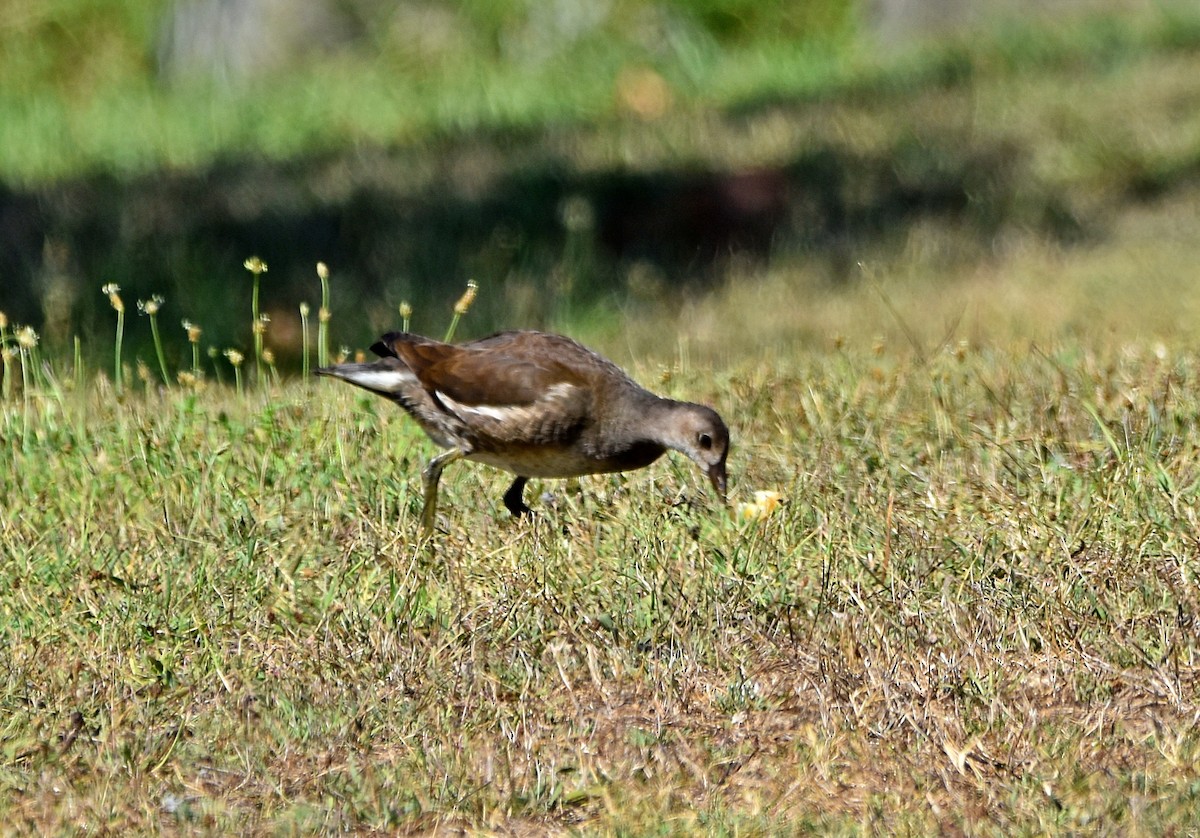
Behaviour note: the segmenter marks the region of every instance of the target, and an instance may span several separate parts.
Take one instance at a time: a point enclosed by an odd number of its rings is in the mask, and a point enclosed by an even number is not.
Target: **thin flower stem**
[[[11,361],[16,355],[9,345],[8,325],[7,316],[0,312],[0,363],[0,374],[3,380],[2,396],[6,401],[11,395],[13,384],[13,371],[11,367]]]
[[[13,371],[11,367],[11,360],[10,351],[4,344],[0,343],[0,361],[2,361],[3,387],[1,392],[5,402],[11,397],[13,385]]]
[[[262,386],[264,382],[263,367],[263,348],[267,317],[260,316],[259,302],[260,280],[262,274],[268,272],[268,266],[263,260],[256,256],[251,256],[244,261],[243,265],[251,274],[253,278],[252,313],[252,331],[254,339],[254,357],[256,374],[255,381],[257,385]]]
[[[260,274],[255,272],[253,283],[252,312],[252,326],[254,337],[256,376],[256,381],[260,387],[263,382],[263,373],[262,354],[263,344],[262,325],[259,318],[259,300]]]
[[[159,332],[156,314],[150,314],[149,316],[153,340],[155,345],[156,353],[162,377],[165,385],[169,387],[170,382]]]
[[[124,311],[122,310],[117,312],[117,323],[114,353],[114,378],[117,395],[123,394],[122,355],[123,331],[124,327]]]
[[[444,336],[443,341],[449,343],[452,339],[461,316],[456,311]]]
[[[31,397],[29,380],[27,368],[28,367],[26,349],[22,346],[19,350],[19,355],[22,371],[23,396],[22,417],[22,450],[28,452],[31,448],[30,416],[31,412]]]
[[[19,354],[21,362],[23,392],[27,402],[30,394],[31,387],[29,375],[29,367],[31,366],[30,351],[24,347],[20,347]]]
[[[185,318],[181,323],[191,347],[192,362],[191,367],[191,373],[198,380],[201,376],[199,342],[203,331],[200,326]]]
[[[225,350],[225,356],[234,368],[235,376],[236,389],[239,396],[243,395],[243,386],[241,372],[241,366],[244,360],[244,354],[233,348]]]
[[[301,319],[302,331],[302,375],[304,380],[307,381],[310,373],[309,356],[309,305],[305,302],[300,304],[299,309]]]
[[[452,320],[443,339],[447,343],[451,341],[456,331],[459,322],[462,316],[466,314],[469,310],[477,295],[478,283],[474,280],[469,280],[465,292],[456,303],[454,307]]]
[[[322,262],[317,264],[317,271],[322,287],[322,302],[318,314],[318,365],[325,368],[330,362],[328,326],[331,315],[328,280],[329,272],[326,264]]]
[[[218,387],[224,387],[224,382],[221,367],[221,365],[217,359],[217,354],[214,348],[209,350],[209,355],[213,368]]]

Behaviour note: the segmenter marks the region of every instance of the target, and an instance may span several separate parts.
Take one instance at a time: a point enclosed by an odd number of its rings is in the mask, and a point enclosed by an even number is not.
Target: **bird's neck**
[[[679,445],[678,435],[676,431],[676,412],[683,403],[646,392],[646,398],[639,401],[640,418],[643,417],[647,420],[644,424],[646,440],[667,449],[678,449]]]
[[[622,406],[618,414],[609,413],[591,434],[590,444],[597,456],[636,460],[638,464],[627,466],[631,468],[647,464],[657,458],[666,448],[674,448],[668,430],[672,401],[638,388],[609,398]]]

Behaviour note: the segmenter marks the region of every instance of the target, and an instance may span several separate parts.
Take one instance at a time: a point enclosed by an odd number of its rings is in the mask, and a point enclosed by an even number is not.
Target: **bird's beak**
[[[721,499],[722,503],[726,503],[727,476],[725,462],[723,459],[722,461],[710,467],[707,473],[713,487]]]

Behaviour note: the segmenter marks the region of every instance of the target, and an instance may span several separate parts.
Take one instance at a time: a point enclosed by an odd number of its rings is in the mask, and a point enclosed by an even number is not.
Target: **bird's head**
[[[702,405],[686,403],[677,403],[673,410],[670,435],[668,446],[686,455],[704,471],[723,503],[726,497],[727,482],[726,461],[730,445],[729,430],[719,415],[712,409]]]

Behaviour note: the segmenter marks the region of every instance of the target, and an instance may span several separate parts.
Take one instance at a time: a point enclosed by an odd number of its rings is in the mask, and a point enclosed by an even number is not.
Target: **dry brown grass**
[[[559,487],[534,526],[512,523],[496,512],[504,476],[468,466],[449,474],[444,531],[431,552],[415,544],[419,439],[388,405],[300,384],[244,403],[216,394],[158,405],[140,401],[78,413],[74,396],[32,401],[32,437],[21,438],[20,407],[7,411],[3,586],[5,747],[1,772],[5,822],[34,831],[328,831],[679,833],[738,832],[1162,833],[1190,824],[1200,779],[1196,731],[1196,486],[1200,484],[1196,356],[1168,340],[1158,351],[1133,335],[1111,347],[1077,337],[1031,350],[1025,341],[914,350],[907,344],[808,352],[723,365],[711,379],[697,367],[676,370],[666,386],[720,403],[736,428],[737,497],[766,486],[782,490],[788,503],[764,523],[734,526],[714,509],[685,464],[665,463],[643,473]]]
[[[538,486],[539,521],[510,522],[498,503],[506,478],[479,466],[451,468],[444,485],[442,532],[431,549],[416,543],[420,462],[431,450],[399,412],[378,400],[298,382],[237,397],[226,390],[131,393],[121,401],[98,380],[75,390],[49,378],[0,404],[0,822],[13,832],[557,834],[1178,834],[1193,831],[1200,788],[1197,724],[1200,443],[1196,188],[1183,184],[1115,211],[1093,237],[1069,246],[1011,228],[992,242],[931,221],[856,255],[864,266],[847,277],[828,263],[779,260],[761,273],[734,264],[724,285],[684,300],[654,282],[621,316],[622,330],[583,335],[658,389],[718,405],[734,429],[734,501],[774,488],[787,502],[764,522],[735,524],[716,508],[688,464],[667,460],[634,475]]]

